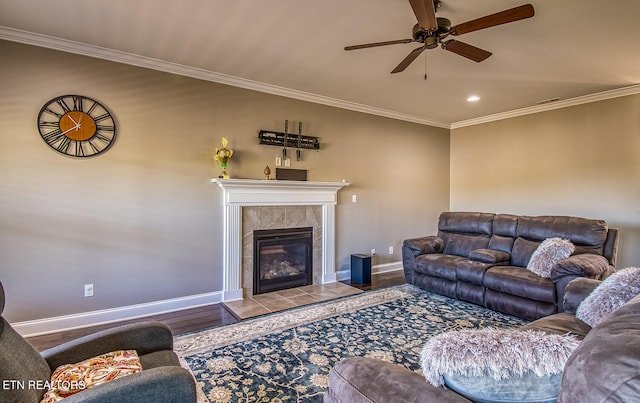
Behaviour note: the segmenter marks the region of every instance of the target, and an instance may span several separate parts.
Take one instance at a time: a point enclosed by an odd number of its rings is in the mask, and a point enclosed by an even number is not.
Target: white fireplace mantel
[[[344,187],[349,186],[347,182],[321,182],[269,180],[231,179],[221,179],[215,178],[211,181],[217,184],[223,191],[224,222],[223,229],[223,268],[224,272],[223,295],[223,301],[243,299],[241,282],[242,262],[242,206],[299,206],[322,205],[322,283],[336,282],[335,257],[335,206],[337,202],[337,192]]]

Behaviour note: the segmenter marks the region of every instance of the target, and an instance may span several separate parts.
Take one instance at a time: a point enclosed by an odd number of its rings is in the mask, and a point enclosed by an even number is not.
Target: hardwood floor
[[[221,303],[201,307],[140,318],[132,320],[118,322],[38,336],[31,337],[27,339],[39,352],[67,341],[75,339],[94,332],[125,324],[151,320],[163,322],[168,325],[174,335],[182,334],[234,323],[238,321]],[[404,283],[404,275],[402,270],[372,275],[372,284],[360,284],[342,281],[346,284],[367,291]]]

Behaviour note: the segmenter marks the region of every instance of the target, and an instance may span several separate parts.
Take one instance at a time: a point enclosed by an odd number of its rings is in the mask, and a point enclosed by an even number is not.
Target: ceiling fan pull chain
[[[425,51],[424,56],[425,60],[424,65],[424,79],[426,82],[427,78],[427,56]]]

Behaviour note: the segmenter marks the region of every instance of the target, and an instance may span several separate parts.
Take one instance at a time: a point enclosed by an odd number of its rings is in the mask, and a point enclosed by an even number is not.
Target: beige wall
[[[635,95],[464,128],[451,131],[359,113],[36,47],[0,41],[0,186],[0,276],[9,298],[5,316],[13,322],[112,308],[218,291],[222,288],[221,193],[209,180],[220,172],[209,156],[225,135],[236,152],[229,167],[232,177],[261,178],[265,165],[272,166],[281,149],[257,144],[258,129],[282,130],[284,120],[304,122],[303,132],[320,137],[321,151],[303,151],[303,162],[293,161],[292,168],[308,169],[310,181],[349,181],[353,185],[340,192],[337,213],[337,265],[340,270],[348,269],[350,254],[377,249],[376,265],[399,261],[402,239],[434,233],[438,214],[444,210],[469,210],[534,214],[565,214],[602,218],[622,230],[619,266],[640,265],[640,218],[640,96]],[[117,143],[102,156],[80,160],[63,157],[47,147],[38,134],[35,120],[40,108],[47,100],[71,92],[100,99],[115,115],[119,129]],[[95,283],[95,297],[85,299],[82,294],[84,283]],[[385,255],[390,245],[397,251],[393,256]],[[358,195],[358,203],[351,203],[351,194]]]
[[[209,180],[220,172],[209,156],[225,135],[236,152],[230,164],[230,175],[242,178],[261,178],[265,165],[272,165],[281,149],[256,144],[258,129],[282,130],[284,120],[304,122],[303,132],[320,137],[321,151],[303,151],[303,162],[293,161],[292,168],[308,169],[310,181],[349,181],[353,185],[340,192],[337,213],[337,265],[341,269],[348,267],[349,254],[396,247],[394,256],[378,255],[376,264],[400,261],[400,244],[405,238],[434,232],[438,214],[449,207],[449,131],[260,93],[42,48],[0,41],[0,75],[3,84],[0,93],[0,276],[7,293],[6,317],[13,322],[112,308],[222,290],[222,237],[221,193]],[[85,95],[103,102],[116,117],[119,137],[111,150],[95,158],[74,159],[61,156],[44,144],[37,131],[36,117],[41,106],[52,97],[73,93]],[[87,283],[95,284],[95,297],[83,298],[83,287]],[[358,203],[351,203],[351,194],[358,194]]]
[[[452,130],[451,136],[451,210],[467,210],[536,215],[561,214],[605,219],[610,226],[621,228],[620,248],[618,267],[640,266],[640,156],[640,95],[634,95]]]

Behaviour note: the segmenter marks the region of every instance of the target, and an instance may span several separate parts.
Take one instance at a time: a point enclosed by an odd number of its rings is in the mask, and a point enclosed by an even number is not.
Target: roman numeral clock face
[[[116,136],[116,126],[113,116],[102,104],[90,98],[78,95],[65,95],[50,100],[41,109],[38,116],[38,126],[41,137],[54,150],[65,155],[75,157],[88,157],[97,155],[107,150],[114,143]]]

